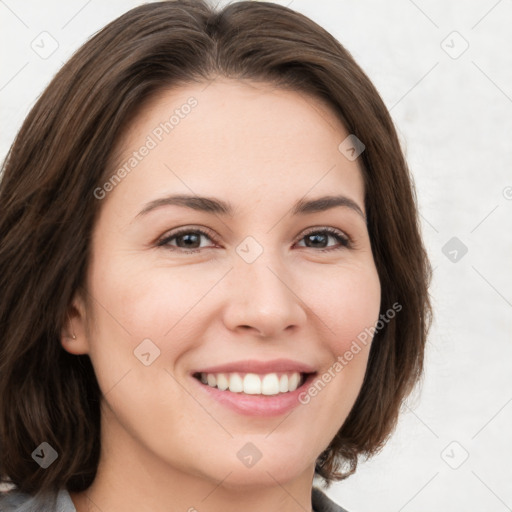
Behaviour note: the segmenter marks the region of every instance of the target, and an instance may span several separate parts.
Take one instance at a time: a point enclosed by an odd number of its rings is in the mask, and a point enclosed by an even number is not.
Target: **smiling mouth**
[[[205,385],[223,391],[250,395],[273,396],[292,392],[301,387],[312,373],[288,372],[276,372],[263,374],[235,372],[223,373],[201,373],[197,372],[192,376]]]

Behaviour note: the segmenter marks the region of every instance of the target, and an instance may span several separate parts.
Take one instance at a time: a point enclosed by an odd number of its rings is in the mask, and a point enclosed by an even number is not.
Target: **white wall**
[[[397,0],[393,2],[342,0],[317,1],[289,0],[279,2],[306,14],[330,31],[346,46],[377,86],[397,125],[416,182],[424,235],[435,271],[432,290],[436,320],[430,336],[424,384],[405,410],[395,434],[381,454],[360,466],[356,475],[334,486],[327,493],[351,512],[450,510],[454,512],[470,510],[501,511],[512,510],[512,438],[510,434],[512,418],[512,142],[512,5],[511,1]],[[0,112],[2,123],[0,155],[4,157],[24,117],[53,75],[86,38],[120,14],[143,2],[132,0],[101,1],[73,0],[65,1],[7,0],[0,2],[2,62],[0,81]],[[46,60],[38,56],[31,47],[32,41],[43,50],[40,33],[46,30],[59,46]],[[452,236],[460,240],[444,251],[460,258],[453,263],[442,251]],[[44,49],[51,49],[51,39],[45,35]],[[461,242],[469,249],[461,258]]]

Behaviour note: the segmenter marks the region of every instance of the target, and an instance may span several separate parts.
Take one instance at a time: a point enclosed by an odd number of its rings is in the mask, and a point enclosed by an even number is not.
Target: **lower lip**
[[[204,384],[193,376],[192,378],[201,389],[210,397],[234,411],[240,414],[252,416],[266,417],[277,416],[285,414],[301,404],[299,400],[299,395],[305,391],[314,379],[316,374],[309,374],[303,384],[294,391],[275,395],[253,395],[242,393],[231,392],[228,390],[223,391]]]

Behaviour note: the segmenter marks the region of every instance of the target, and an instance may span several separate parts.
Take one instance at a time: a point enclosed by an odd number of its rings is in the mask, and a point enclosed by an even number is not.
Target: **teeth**
[[[234,374],[230,375],[228,373],[227,377],[229,384],[229,391],[238,393],[243,391],[243,382],[241,378],[238,374]]]
[[[247,373],[243,380],[243,389],[244,393],[249,394],[261,394],[262,382],[259,376],[255,374]]]
[[[279,393],[279,380],[276,373],[272,374],[268,374],[264,376],[261,382],[261,390],[262,394],[267,395],[274,395]]]
[[[283,374],[280,379],[279,382],[279,390],[280,392],[284,392],[288,391],[288,375],[284,374]]]
[[[252,373],[248,373],[243,376],[238,373],[227,373],[209,374],[201,373],[200,378],[201,382],[211,387],[215,387],[223,391],[228,390],[235,393],[242,393],[256,395],[275,395],[288,392],[295,391],[302,382],[302,375],[298,372],[278,374],[273,373],[262,375]]]
[[[228,379],[225,374],[221,374],[223,373],[217,375],[217,388],[221,390],[225,390],[229,388],[229,383]]]
[[[292,391],[296,390],[299,385],[300,378],[300,374],[296,373],[293,373],[289,379],[288,386],[289,390]]]

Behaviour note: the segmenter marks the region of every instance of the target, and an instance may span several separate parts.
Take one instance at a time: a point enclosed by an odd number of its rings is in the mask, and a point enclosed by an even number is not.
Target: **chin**
[[[310,472],[313,479],[315,462],[318,454],[310,455],[302,444],[290,442],[290,447],[285,447],[276,436],[277,445],[270,441],[272,433],[267,441],[264,437],[257,439],[253,436],[247,436],[245,440],[239,437],[231,440],[232,449],[228,447],[218,454],[210,453],[209,460],[204,462],[202,470],[207,472],[210,478],[213,477],[217,484],[222,480],[224,488],[247,488],[274,485],[278,482],[282,484],[296,479],[306,472]]]

